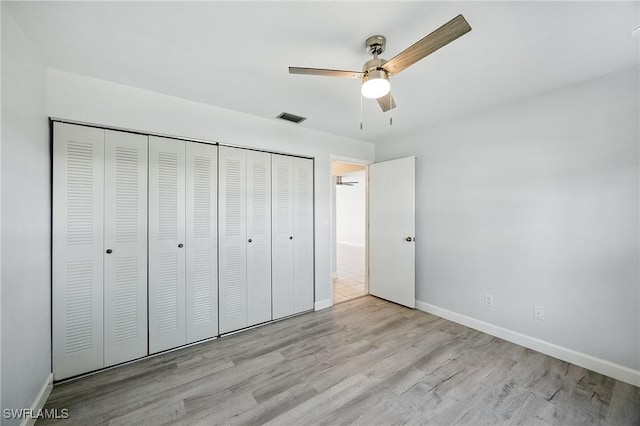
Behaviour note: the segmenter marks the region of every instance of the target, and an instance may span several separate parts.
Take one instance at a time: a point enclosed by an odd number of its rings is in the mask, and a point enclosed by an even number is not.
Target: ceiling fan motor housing
[[[374,58],[364,63],[362,70],[366,77],[367,75],[371,75],[371,78],[382,78],[386,78],[386,70],[382,67],[386,62],[386,60],[379,58]],[[375,72],[380,72],[384,73],[384,77],[382,75],[378,75],[374,77],[372,73],[377,73]]]
[[[367,72],[363,77],[363,83],[369,81],[367,80],[376,79],[387,79],[387,75],[386,71],[382,70],[375,70],[373,71]]]

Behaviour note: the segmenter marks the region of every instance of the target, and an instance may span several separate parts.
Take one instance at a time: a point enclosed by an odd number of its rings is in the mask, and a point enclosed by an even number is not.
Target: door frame
[[[337,231],[336,220],[337,222],[336,211],[336,183],[333,174],[333,163],[338,162],[349,163],[364,166],[365,176],[365,277],[365,290],[368,295],[369,289],[369,237],[368,233],[369,219],[369,208],[368,204],[369,198],[368,175],[368,166],[375,162],[372,160],[361,159],[331,154],[329,164],[329,174],[331,193],[330,202],[330,287],[329,295],[332,307],[333,305],[333,287],[334,274],[337,269],[337,240],[336,235]]]

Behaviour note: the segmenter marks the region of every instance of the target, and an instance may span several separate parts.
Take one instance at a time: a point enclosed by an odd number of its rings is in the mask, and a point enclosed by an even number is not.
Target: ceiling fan
[[[359,183],[360,182],[354,181],[346,181],[348,182],[343,181],[343,176],[336,176],[336,185],[339,186],[352,186]]]
[[[356,71],[295,67],[289,67],[289,73],[362,79],[361,93],[364,97],[376,99],[384,112],[397,107],[390,91],[389,77],[398,73],[461,36],[471,31],[471,27],[461,14],[454,18],[397,55],[388,61],[377,57],[385,51],[386,37],[379,35],[375,35],[368,38],[365,43],[369,53],[373,55],[373,59],[364,63],[361,72]]]

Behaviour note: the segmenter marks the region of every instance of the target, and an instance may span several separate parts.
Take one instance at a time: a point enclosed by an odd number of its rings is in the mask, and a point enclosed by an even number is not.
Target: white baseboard
[[[416,308],[420,310],[469,327],[508,341],[579,366],[630,384],[636,386],[640,386],[640,371],[636,370],[560,346],[504,328],[460,314],[420,301],[416,301]]]
[[[314,306],[314,310],[317,311],[329,308],[334,305],[333,304],[331,299],[326,299],[319,301],[315,302]]]
[[[34,414],[43,408],[53,387],[53,374],[49,373],[44,382],[42,387],[36,396],[30,408]],[[35,425],[37,418],[26,418],[21,421],[21,426],[31,426]]]

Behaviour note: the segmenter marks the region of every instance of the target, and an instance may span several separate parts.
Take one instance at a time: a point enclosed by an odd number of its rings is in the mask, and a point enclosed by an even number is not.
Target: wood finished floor
[[[163,424],[207,424],[339,425],[346,424],[379,425],[404,424],[457,425],[506,424],[511,425],[640,425],[640,389],[632,386],[437,317],[367,296],[318,312],[307,314],[145,360],[54,387],[45,408],[69,408],[70,418],[62,424],[156,425]]]

